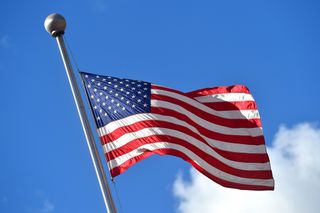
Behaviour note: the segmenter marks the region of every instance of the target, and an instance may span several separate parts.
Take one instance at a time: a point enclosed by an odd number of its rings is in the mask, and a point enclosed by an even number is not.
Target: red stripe
[[[246,86],[242,85],[235,85],[233,86],[222,86],[210,88],[205,88],[193,91],[186,93],[187,96],[192,97],[206,96],[209,95],[225,93],[245,93],[250,94],[250,92],[249,90]]]
[[[226,187],[239,189],[246,190],[272,190],[275,188],[273,187],[264,186],[258,185],[253,185],[241,184],[228,181],[218,178],[207,171],[200,166],[183,153],[177,150],[171,149],[158,149],[158,150],[151,151],[153,152],[147,150],[143,153],[140,155],[130,159],[119,166],[114,168],[110,170],[111,176],[114,177],[124,172],[130,167],[134,164],[148,157],[153,154],[166,155],[171,155],[182,158],[183,159],[188,162],[199,171],[206,176],[221,185]]]
[[[234,161],[250,163],[265,163],[269,162],[269,158],[267,153],[258,153],[260,154],[254,153],[247,153],[231,152],[217,149],[216,152],[227,159]]]
[[[250,136],[232,135],[224,134],[216,132],[213,131],[205,128],[192,120],[187,116],[184,114],[169,109],[157,107],[152,107],[151,110],[152,113],[163,115],[169,115],[183,121],[196,128],[199,132],[207,137],[217,140],[226,142],[244,144],[256,145],[265,144],[264,138],[263,135],[259,136]]]
[[[224,86],[215,87],[209,88],[205,88],[185,93],[174,89],[162,86],[156,85],[152,85],[152,89],[159,89],[167,91],[173,92],[187,96],[192,98],[202,96],[212,95],[216,94],[229,93],[242,93],[251,94],[249,90],[246,86],[242,85]]]
[[[241,153],[224,151],[212,146],[208,143],[199,135],[193,132],[189,129],[180,125],[179,125],[164,121],[159,121],[150,120],[146,121],[141,121],[134,124],[119,128],[107,135],[100,137],[103,144],[106,144],[116,140],[123,135],[127,133],[134,132],[141,130],[145,128],[159,127],[166,128],[179,131],[195,138],[208,146],[220,155],[230,160],[241,162],[262,163],[269,162],[268,155],[265,153],[257,154]]]
[[[119,175],[126,171],[129,168],[133,165],[150,156],[156,153],[150,151],[146,151],[140,155],[130,159],[126,161],[122,164],[118,166],[111,169],[110,172],[111,176],[114,177]],[[109,156],[109,154],[107,153],[105,155],[108,162]]]
[[[232,119],[224,118],[214,115],[211,114],[197,108],[183,101],[170,97],[163,95],[156,94],[152,94],[151,97],[152,100],[159,100],[169,102],[180,106],[184,108],[190,112],[205,120],[207,120],[211,122],[219,125],[228,127],[233,128],[250,128],[261,127],[261,124],[260,119],[248,119],[243,116],[240,111],[238,111],[239,115],[239,118],[241,115],[244,119]]]
[[[226,101],[222,102],[213,102],[203,103],[201,104],[205,105],[210,108],[217,111],[221,111],[238,110],[257,110],[257,105],[255,101],[239,101],[231,102]]]

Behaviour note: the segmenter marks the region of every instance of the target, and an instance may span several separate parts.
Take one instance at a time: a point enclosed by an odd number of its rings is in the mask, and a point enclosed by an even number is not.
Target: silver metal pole
[[[63,16],[56,14],[51,14],[46,18],[45,23],[45,28],[52,36],[56,38],[62,58],[69,81],[78,112],[85,135],[93,163],[103,196],[106,207],[108,213],[117,213],[116,209],[106,177],[104,170],[94,138],[92,132],[85,109],[73,70],[72,66],[69,59],[67,51],[65,47],[63,36],[66,26],[66,22]]]

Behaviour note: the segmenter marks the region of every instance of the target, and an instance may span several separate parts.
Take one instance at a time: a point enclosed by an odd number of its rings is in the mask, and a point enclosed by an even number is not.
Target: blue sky
[[[320,61],[320,4],[316,1],[216,1],[202,0],[198,1],[166,0],[158,1],[136,0],[121,0],[47,1],[33,0],[27,1],[3,0],[1,4],[0,55],[1,90],[0,121],[0,162],[1,167],[0,184],[0,212],[10,213],[83,212],[104,212],[104,205],[76,109],[56,43],[44,29],[43,23],[47,15],[56,12],[63,14],[67,20],[66,38],[79,67],[83,71],[147,81],[186,91],[213,86],[244,84],[249,87],[259,106],[267,143],[271,151],[288,152],[286,148],[276,149],[276,144],[292,136],[292,141],[304,142],[302,135],[306,133],[315,134],[309,141],[319,146],[320,140],[318,123],[320,119],[319,79]],[[131,168],[116,179],[123,212],[191,212],[181,206],[190,199],[179,192],[201,194],[197,189],[187,190],[196,180],[188,164],[177,158],[152,156]],[[275,153],[271,162],[277,169],[281,158]],[[318,165],[307,171],[319,171]],[[320,178],[320,172],[313,175]],[[320,192],[314,192],[316,197]]]

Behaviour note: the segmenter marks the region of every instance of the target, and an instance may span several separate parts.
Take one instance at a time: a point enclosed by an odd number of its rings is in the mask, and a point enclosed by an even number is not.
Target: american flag
[[[200,172],[217,183],[225,187],[249,190],[274,190],[274,183],[268,155],[266,149],[259,113],[255,102],[247,87],[241,85],[207,88],[185,93],[162,86],[156,85],[146,82],[80,72],[82,78],[106,158],[111,175],[114,177],[126,171],[129,167],[153,154],[178,156],[188,162]]]

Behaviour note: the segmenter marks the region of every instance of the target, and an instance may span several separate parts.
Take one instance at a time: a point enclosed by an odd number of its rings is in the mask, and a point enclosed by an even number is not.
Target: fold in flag
[[[241,85],[207,88],[185,93],[176,90],[146,82],[80,72],[96,123],[99,135],[112,178],[126,171],[129,167],[153,154],[176,156],[182,158],[203,174],[222,186],[246,190],[274,190],[274,182],[264,138],[259,113],[255,102],[247,87]]]

